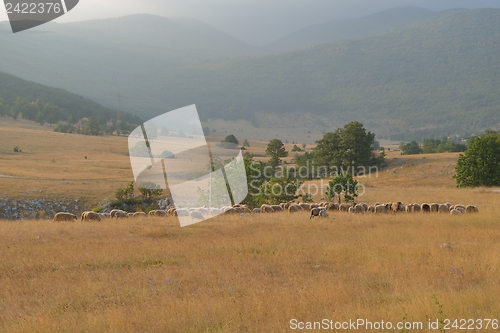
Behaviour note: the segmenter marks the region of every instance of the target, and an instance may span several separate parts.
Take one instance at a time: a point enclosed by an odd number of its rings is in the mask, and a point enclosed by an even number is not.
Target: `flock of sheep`
[[[264,204],[259,208],[249,209],[247,205],[235,205],[231,207],[213,208],[200,207],[200,208],[179,209],[171,208],[167,210],[152,210],[147,214],[143,212],[128,213],[122,210],[115,209],[108,213],[97,213],[90,211],[83,212],[80,217],[80,221],[100,221],[104,219],[118,218],[131,218],[146,217],[189,216],[193,220],[201,220],[222,214],[239,214],[242,218],[251,214],[284,212],[295,213],[302,211],[308,211],[310,219],[316,217],[328,217],[328,211],[336,211],[354,213],[391,213],[404,212],[408,213],[427,212],[446,213],[454,215],[459,215],[465,213],[478,213],[478,206],[446,203],[444,204],[430,203],[432,204],[424,203],[420,204],[416,203],[405,205],[401,202],[384,203],[384,204],[377,203],[373,205],[369,206],[365,203],[344,203],[340,204],[329,202],[322,202],[320,203],[282,203],[278,205],[270,205]],[[76,215],[65,212],[60,212],[54,215],[53,221],[57,222],[62,221],[74,221],[78,219]]]

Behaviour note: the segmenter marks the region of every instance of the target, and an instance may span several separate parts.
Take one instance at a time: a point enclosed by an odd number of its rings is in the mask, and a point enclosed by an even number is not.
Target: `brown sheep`
[[[406,208],[406,212],[409,213],[413,211],[413,208],[414,204],[408,204]]]
[[[277,205],[271,205],[271,208],[273,208],[274,212],[282,212],[284,210],[281,206]]]
[[[439,210],[439,204],[435,203],[432,203],[430,206],[431,212],[438,212]]]
[[[339,206],[339,211],[346,212],[348,212],[350,207],[350,205],[346,203],[341,203]]]
[[[117,211],[119,212],[115,212],[114,217],[114,218],[118,219],[119,218],[128,218],[128,214],[126,212],[122,211]]]
[[[81,220],[90,221],[92,220],[101,221],[101,218],[99,214],[91,211],[87,211],[82,214]]]
[[[472,205],[470,205],[466,206],[466,209],[465,209],[467,213],[476,213],[478,212],[478,208],[476,206]]]
[[[449,206],[446,204],[440,204],[438,210],[439,213],[449,213],[450,209],[449,211]]]
[[[321,217],[323,216],[321,212],[321,211],[325,211],[325,212],[327,211],[321,208],[317,207],[318,208],[312,208],[310,211],[310,219],[314,217]]]
[[[116,214],[119,213],[121,214],[122,213],[126,214],[126,212],[122,210],[117,209],[113,209],[112,211],[111,209],[110,216],[112,218],[116,218]]]
[[[388,205],[379,205],[375,206],[375,213],[388,213],[389,211],[388,207],[386,206]]]
[[[134,213],[133,214],[133,218],[146,217],[147,217],[147,214],[144,212],[136,212]]]
[[[73,214],[65,212],[60,212],[56,213],[53,219],[54,222],[69,221],[73,221],[77,220],[77,216]]]

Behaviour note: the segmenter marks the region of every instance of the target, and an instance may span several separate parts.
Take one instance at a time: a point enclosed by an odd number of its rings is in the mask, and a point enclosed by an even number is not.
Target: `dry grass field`
[[[392,165],[375,176],[358,179],[366,186],[366,192],[357,201],[370,203],[390,201],[477,204],[481,213],[456,216],[445,214],[413,214],[383,215],[332,213],[328,218],[309,220],[307,212],[291,215],[287,213],[255,215],[244,218],[237,216],[221,216],[183,229],[175,218],[157,218],[94,222],[55,223],[49,220],[0,221],[0,332],[290,332],[290,321],[353,320],[423,322],[424,328],[409,332],[429,332],[427,321],[439,318],[460,319],[500,318],[500,223],[500,193],[493,189],[456,189],[452,177],[457,154],[422,155],[408,157],[392,152],[387,156]],[[0,174],[15,178],[0,177],[0,197],[67,196],[86,198],[91,203],[112,197],[116,188],[132,181],[125,137],[91,137],[54,133],[47,128],[7,124],[2,117],[0,124]],[[12,153],[12,147],[18,145],[23,153]],[[317,179],[305,185],[321,185]],[[435,299],[443,306],[441,315]],[[36,194],[30,190],[44,190]]]
[[[447,318],[500,318],[500,281],[498,207],[500,201],[483,192],[478,198],[492,201],[480,214],[455,217],[448,215],[353,215],[337,212],[325,219],[309,221],[307,213],[262,215],[249,218],[221,217],[182,229],[173,218],[114,221],[95,223],[55,223],[48,221],[0,222],[0,332],[289,332],[289,321],[294,318],[303,321],[318,321],[326,318],[338,321],[361,318],[373,321],[423,321],[439,318],[433,296],[437,297]]]

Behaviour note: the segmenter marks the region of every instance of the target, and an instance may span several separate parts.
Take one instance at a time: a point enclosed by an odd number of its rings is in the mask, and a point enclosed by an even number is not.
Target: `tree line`
[[[437,139],[424,139],[422,144],[420,144],[414,140],[406,143],[401,142],[399,146],[402,155],[423,154],[437,153],[450,152],[462,152],[466,151],[467,147],[465,143],[461,143],[453,141],[449,141],[447,137],[443,137],[441,140]]]
[[[0,97],[0,117],[9,117],[16,120],[21,116],[24,119],[33,121],[41,125],[48,124],[50,125],[57,124],[54,130],[56,132],[61,132],[94,135],[111,134],[117,131],[127,133],[134,129],[141,121],[138,117],[132,119],[135,123],[130,123],[126,121],[118,121],[116,115],[109,112],[98,113],[96,116],[82,117],[77,113],[59,107],[49,102],[42,102],[41,98],[34,101],[30,101],[22,97],[17,97],[11,106],[4,98]]]
[[[244,160],[249,192],[244,202],[253,207],[259,206],[265,203],[274,204],[296,200],[300,195],[305,203],[311,199],[309,194],[297,195],[296,190],[305,180],[322,177],[332,178],[325,194],[331,201],[336,196],[340,202],[341,194],[346,201],[354,200],[356,193],[354,189],[357,184],[352,177],[364,174],[373,167],[382,167],[385,163],[385,152],[374,150],[376,144],[375,135],[365,129],[362,123],[355,121],[347,124],[343,127],[331,132],[324,134],[323,138],[317,141],[317,145],[312,151],[301,154],[297,153],[294,157],[294,165],[284,165],[283,158],[289,155],[282,140],[274,139],[267,144],[266,154],[269,158],[268,162],[254,160],[250,153],[244,153]],[[234,141],[231,135],[226,140]],[[352,185],[346,187],[346,183]]]

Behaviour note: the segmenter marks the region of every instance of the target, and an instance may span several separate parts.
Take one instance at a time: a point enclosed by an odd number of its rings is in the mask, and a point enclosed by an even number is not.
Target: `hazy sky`
[[[71,12],[60,18],[58,22],[76,21],[121,16],[140,13],[149,13],[168,17],[179,16],[186,16],[196,18],[212,25],[250,44],[261,45],[268,43],[293,31],[309,25],[335,19],[341,19],[359,17],[391,8],[411,5],[430,9],[436,11],[453,8],[472,8],[491,7],[500,8],[500,1],[496,0],[80,0],[79,4]],[[8,20],[5,10],[0,10],[0,21]]]

